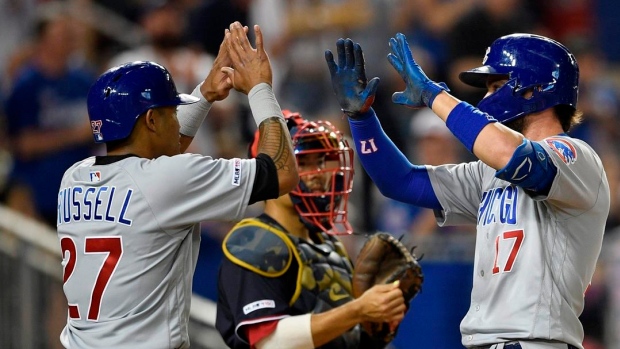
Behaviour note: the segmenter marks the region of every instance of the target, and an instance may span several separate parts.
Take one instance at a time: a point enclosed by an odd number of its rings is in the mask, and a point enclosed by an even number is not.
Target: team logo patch
[[[576,162],[577,158],[577,152],[574,146],[570,142],[563,138],[555,137],[545,139],[545,141],[551,148],[560,158],[565,163],[570,165]]]
[[[99,141],[103,140],[103,135],[102,137],[101,131],[102,121],[100,120],[93,120],[95,121],[91,121],[91,127],[93,134],[97,141]]]
[[[245,315],[257,310],[267,308],[275,308],[275,302],[272,300],[260,300],[248,304],[243,307],[243,311]]]
[[[233,160],[233,164],[234,168],[233,169],[233,173],[232,177],[231,184],[235,186],[240,186],[241,168],[241,160],[237,158],[236,158],[234,159]]]
[[[90,178],[91,182],[100,182],[101,180],[101,172],[99,171],[91,171],[90,174]]]

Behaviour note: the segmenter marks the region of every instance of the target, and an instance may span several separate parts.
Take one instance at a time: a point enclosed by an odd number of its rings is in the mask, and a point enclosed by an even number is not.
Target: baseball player
[[[218,301],[216,327],[228,345],[233,349],[246,348],[274,349],[287,348],[383,348],[387,343],[370,337],[357,325],[363,320],[399,323],[404,316],[405,306],[402,291],[394,284],[375,286],[355,300],[352,294],[352,265],[340,240],[332,234],[351,233],[346,208],[353,178],[353,151],[336,128],[331,123],[323,121],[311,122],[302,118],[299,113],[285,113],[292,138],[301,180],[296,188],[287,195],[265,202],[264,213],[256,218],[245,219],[235,226],[224,239],[223,246],[225,257],[220,268],[218,280]],[[256,156],[257,136],[250,148],[250,156]]]
[[[242,24],[235,22],[226,33],[218,56],[210,73],[191,95],[179,94],[170,74],[163,66],[150,62],[138,61],[112,68],[100,76],[88,93],[87,103],[95,141],[106,143],[107,155],[88,158],[75,164],[65,172],[59,192],[57,229],[63,256],[64,290],[69,306],[67,324],[60,337],[65,348],[189,348],[188,323],[193,272],[196,264],[200,237],[199,222],[207,220],[234,220],[242,217],[248,204],[283,195],[299,182],[289,134],[279,106],[271,90],[271,70],[269,61],[263,49],[260,28],[255,27],[257,49],[251,48]],[[186,149],[213,102],[226,98],[231,88],[247,94],[254,117],[262,133],[256,159],[216,159],[195,154],[180,154]]]
[[[325,52],[336,96],[344,112],[348,115],[354,141],[364,167],[383,194],[391,198],[434,210],[439,226],[471,224],[478,227],[470,309],[461,323],[462,343],[467,348],[583,348],[583,328],[578,318],[583,309],[585,292],[591,280],[601,247],[604,227],[610,204],[609,187],[600,158],[589,145],[566,134],[570,127],[580,120],[581,113],[576,110],[578,90],[578,66],[574,57],[562,44],[545,37],[528,34],[515,34],[497,38],[487,50],[481,67],[461,73],[459,79],[470,85],[488,89],[488,93],[476,108],[451,96],[445,84],[430,81],[414,60],[405,37],[400,33],[389,41],[391,52],[387,58],[406,83],[406,89],[393,95],[395,103],[415,108],[430,107],[455,135],[479,160],[474,162],[439,166],[412,165],[385,135],[371,106],[379,80],[375,77],[367,83],[361,47],[349,39],[337,41],[338,64],[329,50]]]

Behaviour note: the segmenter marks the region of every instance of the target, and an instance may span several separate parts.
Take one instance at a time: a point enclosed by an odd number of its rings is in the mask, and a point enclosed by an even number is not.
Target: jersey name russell
[[[59,192],[58,201],[57,225],[83,221],[95,221],[115,223],[131,226],[132,220],[127,214],[131,201],[133,190],[130,188],[118,193],[115,186],[100,186],[96,187],[88,186],[76,186],[61,189]]]

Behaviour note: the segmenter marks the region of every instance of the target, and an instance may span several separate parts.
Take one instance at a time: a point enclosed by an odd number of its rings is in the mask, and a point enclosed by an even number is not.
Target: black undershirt
[[[273,159],[269,156],[263,153],[259,153],[256,158],[256,173],[253,187],[249,202],[249,205],[261,201],[278,198],[279,193],[278,173]]]

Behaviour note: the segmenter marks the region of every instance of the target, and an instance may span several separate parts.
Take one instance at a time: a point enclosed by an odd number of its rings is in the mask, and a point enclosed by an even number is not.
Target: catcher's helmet
[[[137,118],[149,109],[160,107],[194,103],[200,99],[193,96],[178,93],[174,82],[168,70],[157,63],[144,61],[136,61],[111,68],[101,75],[91,87],[88,94],[87,101],[88,112],[95,141],[99,143],[124,139],[130,135],[134,127]]]
[[[327,121],[309,121],[303,118],[299,113],[293,113],[287,110],[282,110],[291,136],[295,155],[299,164],[301,157],[317,154],[324,157],[324,166],[305,169],[299,168],[300,181],[297,187],[289,193],[293,203],[303,223],[312,231],[323,231],[332,234],[351,234],[352,230],[347,214],[348,197],[352,189],[354,172],[353,161],[353,150],[334,125]],[[325,176],[320,190],[309,188],[304,179],[319,175]],[[257,150],[259,134],[257,130],[248,154],[252,157],[257,156]]]
[[[579,68],[574,56],[565,46],[554,40],[542,36],[531,34],[512,34],[496,39],[487,50],[481,67],[459,73],[459,79],[466,84],[477,87],[485,88],[488,75],[504,75],[508,76],[508,82],[492,94],[480,101],[478,105],[479,109],[489,114],[503,123],[516,119],[525,115],[541,111],[557,105],[568,105],[576,109],[578,93]],[[529,98],[525,98],[524,93],[529,90],[534,94]]]

